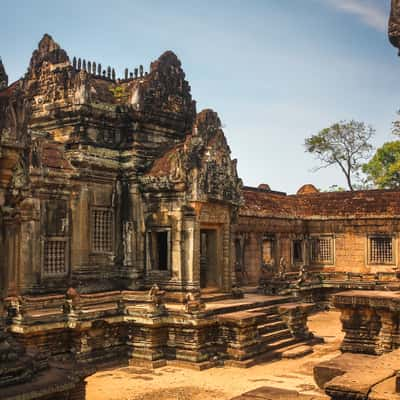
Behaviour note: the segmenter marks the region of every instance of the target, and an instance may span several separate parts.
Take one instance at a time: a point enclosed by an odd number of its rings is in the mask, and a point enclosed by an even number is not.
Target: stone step
[[[218,315],[218,321],[233,324],[240,326],[251,325],[260,325],[280,320],[280,316],[277,313],[277,308],[274,304],[273,306],[259,308],[248,310],[242,310],[231,312],[225,313]]]
[[[292,338],[292,335],[290,331],[286,328],[283,329],[267,333],[265,333],[260,336],[260,340],[263,345],[267,345],[270,346],[271,344],[275,344],[282,340]]]
[[[233,298],[232,294],[230,293],[214,292],[216,293],[209,293],[201,294],[201,298],[205,303],[217,301],[228,300]]]
[[[286,351],[292,346],[297,344],[301,341],[300,340],[294,337],[289,333],[289,336],[283,337],[279,340],[274,341],[269,343],[266,343],[264,347],[264,352],[274,352],[274,353],[279,350],[279,355],[280,355],[285,351]]]
[[[282,358],[282,354],[303,344],[302,340],[291,337],[291,338],[279,340],[272,344],[266,345],[263,350],[259,351],[258,354],[253,355],[248,358],[238,359],[229,359],[224,362],[225,366],[229,366],[243,368],[248,368],[257,364],[264,362]]]
[[[261,336],[262,335],[268,333],[277,331],[287,329],[286,323],[282,321],[278,315],[279,320],[271,322],[268,322],[264,324],[258,326],[258,330]]]
[[[290,303],[295,301],[294,297],[284,296],[259,296],[263,298],[262,300],[252,301],[247,301],[246,296],[244,299],[238,300],[235,299],[222,301],[220,304],[211,302],[206,303],[206,315],[217,315],[236,312],[237,311],[244,311],[261,312],[265,309],[275,305],[276,306]]]

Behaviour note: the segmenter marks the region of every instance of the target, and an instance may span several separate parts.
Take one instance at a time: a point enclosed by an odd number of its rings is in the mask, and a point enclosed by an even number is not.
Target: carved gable
[[[243,182],[238,178],[236,164],[236,160],[231,160],[230,151],[217,114],[211,110],[205,110],[198,114],[191,133],[187,137],[184,143],[179,145],[165,153],[163,157],[155,162],[148,174],[143,177],[141,182],[145,184],[146,190],[170,190],[174,188],[185,188],[189,201],[203,201],[214,200],[225,201],[237,204],[241,202],[240,190]]]

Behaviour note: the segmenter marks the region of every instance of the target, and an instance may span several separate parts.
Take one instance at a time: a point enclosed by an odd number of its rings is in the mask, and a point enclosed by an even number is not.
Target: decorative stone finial
[[[125,68],[124,73],[124,79],[127,80],[128,78],[128,68]]]
[[[140,77],[143,77],[143,73],[144,69],[143,70],[143,65],[140,65],[139,67],[139,71]]]
[[[85,72],[86,70],[86,61],[87,60],[83,59],[82,64],[82,68]]]
[[[116,69],[112,68],[112,73],[111,74],[112,80],[115,80],[116,79],[116,75],[115,70]]]
[[[101,76],[102,72],[102,67],[100,63],[99,63],[97,67],[97,75],[100,76]]]
[[[87,65],[87,69],[88,73],[91,73],[92,71],[92,66],[91,61],[88,61]]]
[[[0,56],[0,90],[5,88],[8,87],[8,76],[6,73],[6,71],[1,58]]]
[[[92,74],[95,75],[96,75],[96,62],[93,62],[92,65]]]
[[[76,57],[73,57],[73,68],[76,69],[77,65],[77,61]]]
[[[107,68],[107,78],[109,78],[110,80],[111,76],[111,68],[109,65]]]
[[[78,58],[77,69],[80,70],[81,68],[81,58]]]
[[[136,79],[138,76],[138,68],[135,68],[134,71],[134,75]]]

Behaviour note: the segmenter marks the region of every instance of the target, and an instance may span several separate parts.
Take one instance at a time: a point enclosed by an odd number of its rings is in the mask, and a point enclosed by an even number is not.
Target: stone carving
[[[157,109],[169,113],[179,113],[187,115],[190,124],[195,116],[195,108],[190,93],[190,87],[188,83],[185,79],[185,75],[181,68],[181,63],[175,54],[171,51],[167,51],[151,64],[150,73],[144,79],[144,110],[149,111]],[[141,67],[139,73],[140,77],[143,77],[143,67]],[[135,68],[135,75],[138,73]]]
[[[66,301],[64,305],[64,313],[69,315],[70,316],[74,316],[78,315],[76,313],[79,306],[80,300],[80,296],[78,292],[75,288],[70,287],[67,291],[66,294]]]
[[[123,258],[123,262],[124,266],[131,266],[133,263],[133,248],[132,244],[134,239],[134,226],[133,222],[129,221],[125,221],[123,224],[123,251],[124,255]]]
[[[152,169],[141,180],[149,190],[170,190],[178,181],[186,185],[188,194],[193,201],[222,200],[237,205],[241,203],[241,191],[242,183],[237,174],[236,160],[231,160],[229,148],[222,130],[220,121],[216,113],[210,110],[203,110],[197,117],[191,133],[186,139],[183,145],[179,145],[171,151],[166,153],[161,161],[153,165]]]
[[[279,265],[278,274],[279,278],[284,278],[286,273],[287,263],[285,257],[282,256],[279,261]]]
[[[0,118],[0,138],[4,140],[14,140],[24,144],[28,143],[28,123],[31,112],[31,103],[29,99],[25,97],[23,83],[20,82],[9,98],[4,111],[4,118]]]
[[[69,63],[69,59],[67,53],[54,41],[50,35],[45,34],[39,43],[38,49],[33,52],[30,64],[29,71],[30,74],[37,74],[44,63],[57,64],[65,63]]]
[[[22,322],[23,318],[23,310],[22,303],[23,301],[21,297],[17,296],[18,297],[12,296],[14,297],[9,297],[4,300],[7,305],[8,315],[9,319],[10,317],[14,323],[19,324]]]
[[[163,301],[163,298],[165,294],[165,291],[160,290],[159,286],[155,283],[156,284],[153,284],[148,293],[148,298],[153,305],[157,308],[158,308],[162,305]]]
[[[184,304],[185,308],[185,312],[189,314],[194,314],[199,313],[205,310],[205,305],[202,301],[200,297],[199,293],[196,293],[190,292],[185,295]]]
[[[232,287],[232,291],[231,291],[234,298],[239,299],[244,297],[244,293],[242,289],[238,286],[236,285]]]
[[[304,264],[300,266],[298,277],[295,283],[296,288],[297,287],[300,287],[302,283],[306,282],[308,277],[307,268]]]

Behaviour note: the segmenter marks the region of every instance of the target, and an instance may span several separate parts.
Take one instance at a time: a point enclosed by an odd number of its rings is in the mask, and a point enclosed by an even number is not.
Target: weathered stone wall
[[[369,218],[366,214],[364,218],[356,219],[316,219],[311,220],[291,219],[275,219],[271,217],[258,218],[245,216],[240,216],[236,231],[237,235],[246,234],[244,249],[244,260],[247,282],[252,283],[257,283],[262,274],[262,241],[264,236],[274,238],[275,248],[275,263],[274,267],[277,271],[279,260],[283,257],[286,262],[286,272],[298,271],[300,264],[293,261],[293,240],[300,240],[304,241],[303,255],[305,264],[315,271],[328,272],[347,272],[368,274],[383,273],[392,273],[399,267],[400,241],[398,237],[400,230],[400,221],[396,218]],[[368,262],[368,239],[370,235],[385,235],[394,236],[394,242],[393,254],[394,262],[390,264],[373,264]],[[334,254],[333,263],[319,264],[313,264],[310,259],[308,239],[326,234],[334,239]]]

